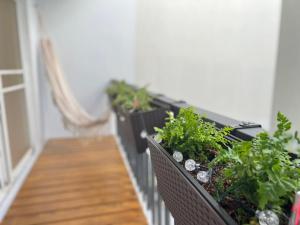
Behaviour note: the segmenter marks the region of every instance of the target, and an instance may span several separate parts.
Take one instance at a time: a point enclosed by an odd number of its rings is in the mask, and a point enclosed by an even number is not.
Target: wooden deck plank
[[[32,192],[33,188],[29,189],[24,189],[18,194],[18,198],[29,197],[48,194],[53,194],[72,191],[75,190],[82,190],[82,191],[96,187],[109,187],[117,185],[121,182],[125,185],[126,185],[128,181],[126,177],[124,179],[123,177],[118,180],[110,179],[105,182],[100,181],[95,179],[85,180],[85,182],[79,181],[70,182],[63,185],[51,185],[53,186],[48,185],[45,189],[45,186],[39,187],[34,187],[34,192],[33,190]]]
[[[99,139],[58,139],[49,141],[44,150],[23,186],[2,224],[5,225],[41,225],[45,224],[62,225],[111,225],[115,224],[124,225],[146,225],[146,221],[140,207],[126,170],[119,153],[115,141],[112,136]]]

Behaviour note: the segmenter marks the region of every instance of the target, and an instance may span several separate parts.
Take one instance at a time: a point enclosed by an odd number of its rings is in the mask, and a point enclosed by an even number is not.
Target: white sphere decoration
[[[278,216],[272,211],[270,210],[267,210],[263,211],[258,211],[256,212],[259,222],[260,225],[279,225],[279,220]]]
[[[182,162],[183,161],[183,157],[182,153],[178,151],[174,151],[173,156],[174,159],[178,162]]]
[[[188,171],[194,171],[196,168],[196,163],[193,159],[189,159],[185,161],[185,169]]]
[[[143,140],[144,139],[147,137],[147,132],[144,130],[142,130],[140,134],[140,136]]]
[[[197,174],[197,180],[198,180],[203,183],[208,183],[210,178],[210,175],[208,171],[199,171]]]
[[[150,154],[150,150],[148,146],[146,149],[146,152],[149,156]]]
[[[124,116],[120,116],[119,119],[121,122],[125,122],[125,117]]]

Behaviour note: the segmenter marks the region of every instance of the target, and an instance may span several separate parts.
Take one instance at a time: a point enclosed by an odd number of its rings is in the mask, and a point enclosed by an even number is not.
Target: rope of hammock
[[[57,58],[54,53],[53,47],[51,41],[46,38],[41,38],[41,45],[43,56],[44,62],[46,66],[48,77],[49,82],[51,86],[53,99],[57,107],[63,116],[64,123],[66,128],[74,132],[82,134],[86,134],[87,132],[91,134],[96,134],[108,123],[110,116],[110,112],[105,113],[104,118],[96,119],[91,116],[83,109],[75,98],[70,89],[67,83]]]

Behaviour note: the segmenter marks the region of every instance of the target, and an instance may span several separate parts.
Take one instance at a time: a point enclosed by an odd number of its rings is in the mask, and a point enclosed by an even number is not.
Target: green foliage
[[[146,88],[135,89],[123,81],[119,82],[113,82],[106,90],[107,94],[110,95],[114,99],[112,104],[116,106],[120,106],[124,109],[132,112],[135,111],[148,111],[152,109],[151,103],[152,99],[152,98],[149,94]]]
[[[161,138],[163,142],[164,147],[171,150],[176,150],[182,152],[186,157],[201,161],[207,161],[210,154],[209,150],[220,151],[229,141],[224,137],[230,133],[231,129],[227,127],[223,129],[219,130],[216,129],[214,124],[204,121],[200,115],[194,112],[193,108],[182,108],[179,113],[175,119],[173,112],[169,112],[166,124],[162,129],[156,128],[155,129],[158,134]]]
[[[111,82],[109,86],[106,89],[106,93],[110,96],[114,98],[118,95],[121,94],[125,94],[131,91],[132,88],[124,81],[113,81],[115,82]]]
[[[211,164],[225,164],[226,166],[220,179],[223,183],[230,181],[230,187],[225,189],[223,184],[223,197],[229,194],[234,196],[240,199],[245,198],[249,202],[253,204],[258,208],[262,210],[270,208],[276,211],[280,212],[282,207],[294,200],[294,193],[300,189],[300,170],[297,166],[299,160],[293,160],[288,152],[290,143],[296,143],[296,147],[299,152],[299,140],[297,137],[297,133],[293,135],[289,132],[291,128],[291,123],[282,113],[278,113],[277,119],[278,123],[276,132],[271,136],[266,132],[259,133],[252,141],[247,141],[235,143],[229,150],[221,150],[219,154]]]
[[[119,105],[123,108],[129,111],[148,111],[152,109],[151,103],[152,97],[151,97],[145,87],[140,89],[136,90],[131,89],[131,90],[123,94],[119,94],[116,98],[113,103],[115,105]]]

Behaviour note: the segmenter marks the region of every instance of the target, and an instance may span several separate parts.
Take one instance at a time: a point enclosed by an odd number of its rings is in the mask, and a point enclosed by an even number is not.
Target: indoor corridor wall
[[[61,65],[66,79],[74,95],[81,105],[91,114],[96,117],[100,117],[101,113],[106,109],[104,89],[111,79],[125,79],[132,83],[134,79],[135,61],[135,44],[136,0],[90,0],[86,1],[80,0],[36,0],[38,8],[40,12],[45,31],[44,35],[48,35],[53,43],[55,52]],[[70,136],[73,134],[65,129],[63,124],[62,117],[53,102],[43,62],[40,62],[40,86],[42,90],[42,106],[44,114],[43,121],[45,138]]]

